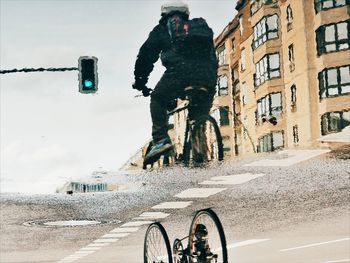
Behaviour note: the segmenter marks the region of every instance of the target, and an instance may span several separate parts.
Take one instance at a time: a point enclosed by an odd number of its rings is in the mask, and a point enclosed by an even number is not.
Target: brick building
[[[318,139],[323,135],[341,130],[350,123],[350,99],[349,0],[239,0],[236,6],[238,13],[215,40],[215,45],[219,62],[218,81],[218,91],[214,104],[220,114],[219,118],[227,156],[243,155],[256,152],[266,152],[284,148],[310,148],[319,146]]]

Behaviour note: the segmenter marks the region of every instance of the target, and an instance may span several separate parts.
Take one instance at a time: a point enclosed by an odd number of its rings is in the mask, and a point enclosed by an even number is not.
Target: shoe
[[[164,138],[153,145],[150,151],[146,155],[144,159],[144,164],[150,164],[156,161],[162,155],[173,147],[173,146],[170,139],[168,138]]]

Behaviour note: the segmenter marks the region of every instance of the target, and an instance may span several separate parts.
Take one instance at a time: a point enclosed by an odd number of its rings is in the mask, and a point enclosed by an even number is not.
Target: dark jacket
[[[199,78],[207,77],[211,80],[217,77],[217,60],[214,48],[214,44],[213,42],[209,52],[200,57],[183,56],[174,49],[166,24],[167,20],[166,18],[162,18],[159,23],[150,33],[147,40],[142,46],[139,51],[136,62],[134,71],[135,79],[140,85],[146,84],[150,73],[152,72],[155,62],[161,57],[162,64],[166,67],[167,71],[175,71],[187,78],[192,78],[190,77]]]

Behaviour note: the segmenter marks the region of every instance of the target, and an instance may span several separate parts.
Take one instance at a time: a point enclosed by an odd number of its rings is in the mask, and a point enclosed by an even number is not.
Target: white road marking
[[[129,222],[122,225],[121,227],[134,227],[146,225],[153,223],[153,221],[132,221],[134,222]]]
[[[99,250],[103,247],[84,247],[79,250],[81,251],[94,251]]]
[[[152,209],[180,209],[185,208],[191,205],[192,203],[192,201],[180,201],[176,202],[164,202],[159,204],[152,207]]]
[[[89,247],[100,247],[107,246],[110,244],[106,243],[92,243],[87,246]]]
[[[262,242],[268,241],[271,239],[251,239],[253,240],[248,240],[227,245],[227,248],[228,250],[231,249],[244,246],[250,245]]]
[[[65,259],[74,260],[75,260],[85,257],[85,255],[73,255],[75,254],[71,255],[65,258]]]
[[[283,159],[264,159],[260,160],[247,164],[246,164],[242,166],[281,166],[285,167],[286,166],[290,166],[295,164],[315,157],[326,153],[330,151],[331,150],[287,150],[277,153],[284,156],[284,153],[287,157]]]
[[[323,263],[340,263],[343,262],[341,263],[346,262],[350,262],[350,259],[342,259],[340,260],[336,260],[332,261],[322,262]]]
[[[97,252],[95,251],[79,251],[81,250],[77,251],[73,254],[78,255],[87,255]]]
[[[98,239],[93,242],[97,243],[112,243],[117,241],[120,239],[107,238],[109,239]]]
[[[82,258],[86,256],[80,256],[78,257],[67,257],[60,261],[58,262],[65,262],[63,263],[73,262]]]
[[[247,173],[243,174],[239,174],[226,176],[221,176],[213,177],[209,180],[211,181],[205,181],[198,184],[202,185],[235,185],[242,184],[260,177],[266,175],[264,174],[256,174]]]
[[[150,219],[162,219],[168,217],[170,214],[165,213],[161,212],[146,212],[142,213],[139,217],[133,218],[133,220],[137,220]]]
[[[85,255],[78,255],[72,254],[74,255],[71,255],[65,258],[66,259],[73,260],[71,259],[75,260],[85,257]]]
[[[350,240],[350,238],[342,238],[344,239],[333,240],[331,241],[316,243],[302,246],[291,248],[279,250],[282,252],[295,250],[300,249],[312,247],[328,244],[335,243],[339,242],[348,241]]]
[[[128,222],[110,231],[110,233],[106,234],[92,243],[80,249],[72,255],[61,260],[60,263],[69,263],[88,255],[94,253],[101,248],[117,241],[121,238],[128,236],[131,232],[135,232],[139,230],[139,227],[153,223],[155,221],[147,221],[147,219],[160,219],[168,217],[170,214],[162,212],[144,212],[138,217],[132,220],[143,220],[141,221],[134,221]],[[247,173],[245,174],[212,177],[210,181],[205,181],[199,184],[223,184],[228,185],[241,184],[265,175],[266,174],[255,174]],[[206,198],[212,195],[214,195],[227,189],[228,188],[190,188],[174,196],[180,198]],[[192,201],[177,201],[173,202],[164,202],[152,207],[152,209],[179,209],[186,208],[194,202]],[[257,239],[255,240],[249,240],[232,244],[227,246],[227,249],[258,243],[269,239]]]
[[[129,233],[113,233],[109,234],[106,234],[101,237],[102,238],[120,238],[125,237],[129,235]]]
[[[185,190],[175,196],[175,197],[182,198],[206,198],[210,196],[218,193],[227,189],[228,188],[192,188]]]
[[[110,233],[126,233],[135,232],[139,230],[141,228],[135,227],[127,227],[119,228],[120,227],[116,228],[110,231]]]
[[[81,258],[76,258],[78,259],[65,259],[58,262],[59,263],[70,263],[75,261]]]

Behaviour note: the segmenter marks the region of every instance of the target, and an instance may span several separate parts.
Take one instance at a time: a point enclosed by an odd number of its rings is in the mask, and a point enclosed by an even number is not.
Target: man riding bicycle
[[[208,114],[212,104],[217,78],[217,61],[214,48],[213,39],[213,33],[203,18],[189,20],[189,8],[187,4],[180,0],[173,0],[161,6],[161,18],[159,22],[150,33],[148,38],[140,48],[135,65],[134,76],[135,74],[135,82],[133,88],[143,92],[144,97],[151,96],[150,108],[153,126],[152,127],[153,146],[149,152],[145,157],[144,162],[147,163],[151,160],[153,161],[172,148],[172,144],[168,134],[168,121],[167,110],[175,99],[183,97],[185,88],[191,86],[206,87],[207,93],[199,98],[193,98],[199,106],[194,109],[189,109],[189,115],[190,119],[195,119],[202,115]],[[152,71],[155,63],[158,59],[159,55],[166,70],[153,91],[146,86],[149,75]]]

